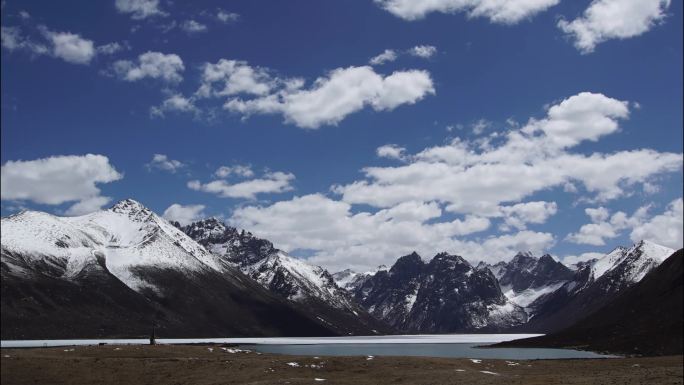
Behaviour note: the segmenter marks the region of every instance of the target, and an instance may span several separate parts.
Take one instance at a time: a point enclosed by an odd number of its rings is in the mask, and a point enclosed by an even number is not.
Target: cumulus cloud
[[[638,36],[648,31],[663,20],[666,15],[666,11],[670,4],[671,0],[594,0],[584,12],[582,16],[572,21],[561,19],[558,23],[559,28],[574,40],[574,46],[584,54],[593,52],[598,44],[613,39],[625,39]]]
[[[398,146],[394,144],[388,144],[377,148],[376,153],[378,157],[385,158],[396,159],[401,160],[405,158],[406,149],[402,147]]]
[[[167,112],[191,112],[197,114],[201,113],[199,109],[195,104],[194,98],[187,98],[180,94],[172,94],[165,99],[160,106],[154,106],[150,108],[150,115],[158,117],[164,117]]]
[[[125,49],[130,49],[130,45],[129,47],[128,44],[121,44],[117,42],[114,42],[102,45],[96,47],[96,50],[97,54],[107,55],[111,55],[119,52],[124,50]]]
[[[194,205],[183,205],[176,203],[174,203],[167,208],[164,212],[162,216],[166,219],[170,221],[175,221],[179,223],[184,226],[196,221],[205,217],[204,210],[205,206],[200,204]]]
[[[67,32],[58,32],[46,31],[47,36],[51,41],[53,45],[53,55],[70,63],[83,64],[89,64],[96,53],[93,41],[82,38],[80,35]]]
[[[181,29],[187,33],[190,34],[194,34],[208,31],[208,27],[204,24],[196,21],[197,20],[187,20],[181,24]]]
[[[330,72],[327,76],[318,78],[309,89],[303,89],[303,82],[287,81],[286,86],[271,94],[253,99],[234,98],[227,101],[223,108],[248,116],[252,114],[267,114],[280,113],[285,117],[285,121],[302,128],[315,129],[323,125],[336,125],[347,116],[368,106],[377,111],[392,110],[403,104],[414,104],[430,94],[435,94],[432,80],[428,72],[418,70],[398,71],[386,76],[377,73],[369,66],[340,68]]]
[[[458,139],[411,154],[397,145],[381,146],[377,155],[405,160],[405,164],[387,167],[368,167],[363,170],[366,178],[344,185],[335,185],[331,190],[340,197],[328,197],[318,194],[302,196],[264,206],[248,206],[235,210],[231,222],[273,240],[278,246],[290,251],[305,249],[311,256],[309,261],[333,268],[351,265],[360,268],[368,268],[383,263],[392,263],[398,256],[415,250],[428,257],[444,250],[462,255],[472,261],[483,260],[494,261],[509,258],[519,250],[530,250],[537,254],[546,251],[557,242],[552,234],[530,230],[528,226],[542,224],[559,211],[557,202],[526,200],[538,192],[556,188],[569,194],[582,194],[584,199],[607,201],[624,195],[658,175],[682,170],[682,154],[662,153],[647,149],[585,154],[573,151],[580,143],[596,140],[619,131],[619,120],[629,119],[629,103],[592,93],[579,93],[548,107],[546,117],[529,119],[526,125],[512,127],[504,133],[492,133],[486,137],[495,139],[486,143],[480,140],[466,141]],[[568,237],[570,241],[598,245],[628,229],[633,229],[647,222],[649,206],[643,206],[630,216],[622,212],[612,213],[601,207],[587,209],[587,215],[596,222]],[[472,235],[489,229],[495,220],[504,234],[492,234],[479,238]]]
[[[159,8],[159,0],[115,0],[115,6],[118,12],[130,15],[132,19],[139,20],[155,16],[165,16],[168,14]]]
[[[334,191],[342,195],[344,201],[355,204],[366,204],[378,207],[388,207],[407,200],[438,201],[448,204],[447,210],[457,213],[488,215],[498,212],[498,205],[507,202],[517,202],[538,191],[575,184],[580,185],[595,201],[607,201],[624,195],[631,187],[647,182],[656,175],[681,170],[683,154],[663,153],[645,149],[586,155],[569,151],[575,145],[584,140],[593,140],[618,130],[617,120],[628,117],[627,104],[600,94],[580,93],[551,107],[546,118],[538,120],[532,119],[525,127],[511,130],[501,137],[498,145],[489,144],[481,147],[474,143],[457,139],[446,145],[428,148],[411,157],[412,161],[405,165],[393,167],[368,167],[364,169],[366,179],[334,187]]]
[[[221,59],[216,63],[204,63],[202,75],[202,82],[200,87],[196,93],[197,97],[211,97],[230,96],[242,93],[254,95],[266,95],[276,86],[277,80],[272,78],[266,69],[259,67],[252,67],[248,63],[243,61]]]
[[[116,181],[124,177],[109,162],[107,156],[88,154],[81,156],[56,156],[26,161],[8,161],[2,166],[1,177],[1,200],[18,201],[29,201],[40,204],[57,205],[69,202],[77,202],[66,212],[73,215],[81,214],[98,209],[103,205],[109,202],[110,198],[100,196],[100,190],[96,185]]]
[[[574,243],[598,246],[602,246],[606,244],[605,240],[618,237],[623,230],[639,226],[647,216],[649,206],[643,206],[637,210],[632,216],[628,216],[625,212],[619,211],[611,215],[605,207],[591,208],[585,209],[585,213],[591,218],[592,222],[581,226],[578,232],[569,234],[566,239]]]
[[[221,166],[215,171],[214,175],[219,178],[226,178],[232,175],[236,175],[242,177],[251,177],[255,175],[250,165],[234,165],[232,166]]]
[[[585,209],[585,213],[591,218],[592,222],[581,226],[578,232],[569,234],[566,239],[575,243],[602,246],[606,244],[605,240],[615,238],[621,235],[624,231],[631,230],[630,237],[632,241],[648,240],[666,246],[674,248],[681,248],[683,240],[682,198],[679,198],[671,202],[662,214],[649,217],[649,211],[653,204],[643,206],[636,210],[634,214],[630,216],[620,210],[611,215],[609,210],[603,207]]]
[[[437,51],[437,48],[433,46],[429,45],[420,45],[412,48],[408,51],[411,55],[427,59],[435,55]]]
[[[380,54],[370,59],[369,62],[370,65],[381,65],[386,63],[395,61],[402,55],[408,54],[409,55],[422,58],[427,59],[431,58],[437,52],[437,48],[433,46],[429,45],[419,45],[411,48],[407,50],[402,51],[398,51],[393,49],[387,49]]]
[[[588,253],[583,253],[579,255],[569,255],[562,258],[562,263],[569,267],[571,267],[576,264],[582,262],[586,262],[594,259],[598,259],[604,256],[604,253],[594,252],[586,252]]]
[[[261,177],[234,183],[229,182],[223,179],[218,179],[204,184],[197,180],[190,181],[187,185],[190,189],[203,192],[212,193],[224,198],[233,198],[256,199],[256,195],[270,193],[281,193],[293,190],[291,183],[295,178],[294,174],[281,172],[268,172]]]
[[[115,74],[120,78],[127,81],[137,81],[146,78],[157,79],[172,83],[180,82],[183,79],[181,74],[185,68],[182,60],[177,54],[164,54],[160,52],[153,52],[149,51],[138,56],[137,62],[126,60],[120,60],[115,62],[112,67]]]
[[[82,37],[81,35],[69,32],[61,32],[53,31],[42,25],[37,27],[40,33],[38,36],[30,37],[24,34],[20,27],[2,27],[1,33],[2,47],[10,51],[20,50],[28,52],[33,55],[46,55],[61,59],[69,63],[88,65],[99,52],[93,41]]]
[[[506,231],[512,228],[520,230],[525,230],[528,224],[541,224],[546,222],[548,218],[556,214],[558,205],[554,202],[536,201],[526,202],[513,205],[499,207],[500,214],[504,219],[501,229]]]
[[[34,55],[45,55],[50,54],[51,51],[46,42],[37,42],[30,38],[24,35],[19,27],[9,26],[0,26],[0,39],[3,48],[9,51],[21,50],[26,51]]]
[[[166,155],[162,154],[154,154],[152,160],[145,165],[149,170],[156,169],[166,171],[171,173],[175,173],[186,166],[185,164],[177,160],[171,159]]]
[[[264,68],[251,66],[243,61],[221,59],[216,64],[208,63],[204,65],[200,87],[192,97],[199,99],[212,98],[226,98],[222,108],[241,115],[245,118],[255,114],[283,114],[286,123],[292,123],[302,128],[315,129],[323,125],[335,125],[349,115],[366,107],[379,111],[392,110],[403,104],[414,104],[428,95],[435,93],[432,80],[428,72],[415,70],[399,71],[387,76],[376,73],[370,66],[339,68],[328,74],[315,80],[309,88],[305,87],[306,82],[300,78],[283,78],[272,75],[270,70]]]
[[[222,9],[218,9],[216,14],[216,18],[221,22],[225,24],[228,24],[233,23],[239,20],[240,19],[240,15],[236,13],[226,11]]]
[[[85,199],[78,202],[69,207],[65,212],[65,215],[72,216],[76,216],[83,215],[99,210],[104,206],[111,202],[111,198],[102,196],[97,196]]]
[[[684,237],[683,230],[684,226],[683,215],[683,200],[680,198],[671,202],[663,213],[655,216],[646,221],[635,226],[630,234],[630,238],[635,242],[643,239],[676,249],[682,248],[684,241]]]
[[[479,119],[471,125],[472,132],[476,135],[480,135],[484,133],[484,131],[488,129],[492,126],[492,122],[489,121],[485,119]]]
[[[396,16],[406,20],[416,20],[424,18],[427,14],[435,12],[446,13],[465,13],[472,18],[483,17],[493,23],[502,24],[514,24],[531,17],[559,3],[559,0],[437,0],[375,0],[376,4]]]
[[[404,202],[392,208],[380,210],[374,213],[364,212],[354,213],[348,203],[331,199],[320,194],[311,194],[275,203],[269,206],[247,206],[236,210],[230,220],[232,224],[242,227],[271,240],[286,250],[306,249],[316,251],[310,261],[333,269],[352,266],[361,269],[367,269],[382,264],[391,264],[401,255],[416,250],[428,257],[440,251],[449,250],[468,257],[478,258],[487,255],[502,257],[509,251],[520,248],[527,250],[547,247],[552,241],[552,236],[528,232],[496,238],[489,238],[480,243],[459,241],[454,238],[487,230],[490,224],[489,219],[473,216],[436,223],[428,221],[441,217],[442,211],[435,202]],[[487,254],[495,249],[497,253]]]
[[[381,65],[387,62],[391,62],[396,60],[398,57],[398,55],[396,51],[390,49],[386,49],[385,51],[378,55],[370,59],[369,63],[372,65]]]

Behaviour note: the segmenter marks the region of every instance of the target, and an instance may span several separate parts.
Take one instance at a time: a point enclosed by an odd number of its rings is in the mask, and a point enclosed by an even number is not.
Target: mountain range
[[[682,355],[683,349],[684,315],[683,311],[684,291],[683,281],[684,273],[684,257],[681,249],[669,257],[660,265],[645,275],[643,279],[618,294],[613,301],[570,326],[559,331],[535,338],[511,341],[500,345],[517,347],[562,347],[627,354],[652,355]]]
[[[554,332],[568,327],[611,304],[675,251],[643,240],[628,248],[619,247],[602,257],[569,268],[549,255],[538,257],[522,251],[506,262],[473,265],[460,256],[441,252],[427,261],[414,252],[400,258],[391,266],[360,273],[347,269],[334,274],[276,248],[271,242],[212,218],[184,225],[168,222],[138,202],[129,199],[119,202],[109,209],[78,217],[61,217],[29,210],[2,219],[1,267],[2,281],[2,339],[114,337],[145,336],[154,323],[160,335],[171,337],[353,335],[404,333],[499,332]]]

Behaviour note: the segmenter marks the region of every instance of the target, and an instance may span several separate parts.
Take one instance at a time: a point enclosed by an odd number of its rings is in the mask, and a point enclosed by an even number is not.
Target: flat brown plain
[[[482,360],[479,364],[466,359],[406,357],[376,357],[372,359],[365,357],[306,357],[236,352],[232,354],[218,346],[201,346],[160,345],[156,346],[110,346],[21,349],[2,349],[1,380],[2,385],[19,384],[340,384],[409,384],[413,385],[444,384],[683,384],[683,356],[643,358],[576,360]]]

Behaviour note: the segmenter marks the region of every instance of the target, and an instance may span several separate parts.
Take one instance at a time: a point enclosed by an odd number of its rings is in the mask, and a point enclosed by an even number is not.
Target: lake
[[[319,356],[331,355],[336,356],[412,356],[453,357],[483,359],[555,359],[578,358],[605,358],[612,357],[591,352],[563,349],[521,348],[477,348],[478,345],[488,344],[535,336],[539,334],[451,334],[447,335],[408,335],[374,336],[322,337],[284,337],[262,338],[214,338],[156,339],[159,344],[240,344],[243,348],[265,353]],[[81,339],[77,340],[0,340],[1,348],[73,346],[96,345],[103,343],[112,345],[141,344],[149,344],[149,339]]]

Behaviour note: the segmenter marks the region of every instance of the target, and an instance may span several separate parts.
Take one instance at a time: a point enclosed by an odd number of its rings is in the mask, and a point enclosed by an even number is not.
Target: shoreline
[[[208,384],[215,383],[241,384],[248,383],[271,384],[308,384],[322,382],[328,384],[478,384],[501,383],[524,384],[549,384],[562,383],[585,384],[615,382],[628,384],[649,383],[683,384],[683,356],[649,357],[628,357],[617,359],[553,359],[521,360],[380,356],[302,356],[260,353],[239,348],[214,345],[105,345],[50,348],[1,348],[2,384],[57,383],[67,384],[114,383],[139,383],[143,384],[176,383]]]

